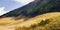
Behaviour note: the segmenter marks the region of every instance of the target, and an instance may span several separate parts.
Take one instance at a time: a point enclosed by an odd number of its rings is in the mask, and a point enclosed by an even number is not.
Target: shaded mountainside
[[[49,12],[57,12],[55,11],[60,12],[60,0],[36,0],[22,7],[9,12],[1,16],[2,17],[16,17],[22,15],[22,16],[31,17],[37,16],[37,15]]]

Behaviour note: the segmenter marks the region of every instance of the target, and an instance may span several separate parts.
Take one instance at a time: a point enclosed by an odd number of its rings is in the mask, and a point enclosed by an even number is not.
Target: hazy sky
[[[23,7],[22,6],[27,4],[35,0],[0,0],[0,16],[4,14],[9,11],[10,11],[19,7]]]

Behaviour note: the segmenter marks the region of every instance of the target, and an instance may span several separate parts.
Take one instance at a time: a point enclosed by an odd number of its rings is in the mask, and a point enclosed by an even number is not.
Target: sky
[[[23,6],[35,0],[0,0],[0,16],[6,13],[15,9]]]

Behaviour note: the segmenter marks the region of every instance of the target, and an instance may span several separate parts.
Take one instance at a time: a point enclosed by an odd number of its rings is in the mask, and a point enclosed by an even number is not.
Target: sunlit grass
[[[39,15],[35,17],[29,19],[28,18],[25,22],[23,17],[23,19],[18,19],[17,21],[14,17],[10,17],[2,18],[0,19],[1,23],[0,21],[0,27],[2,25],[4,27],[11,28],[17,30],[54,30],[52,29],[57,30],[59,27],[60,29],[60,13],[58,12],[54,12],[52,13],[48,13],[41,15]]]

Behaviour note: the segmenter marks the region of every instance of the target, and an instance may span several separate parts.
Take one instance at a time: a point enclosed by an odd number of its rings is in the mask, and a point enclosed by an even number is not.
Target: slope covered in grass
[[[53,13],[48,13],[40,15],[37,16],[26,20],[25,22],[23,17],[23,19],[16,20],[14,17],[11,17],[7,18],[9,17],[3,18],[1,18],[0,21],[0,30],[2,29],[3,30],[3,29],[6,30],[6,29],[11,30],[9,29],[14,30],[56,30],[60,29],[60,12],[51,12]]]

